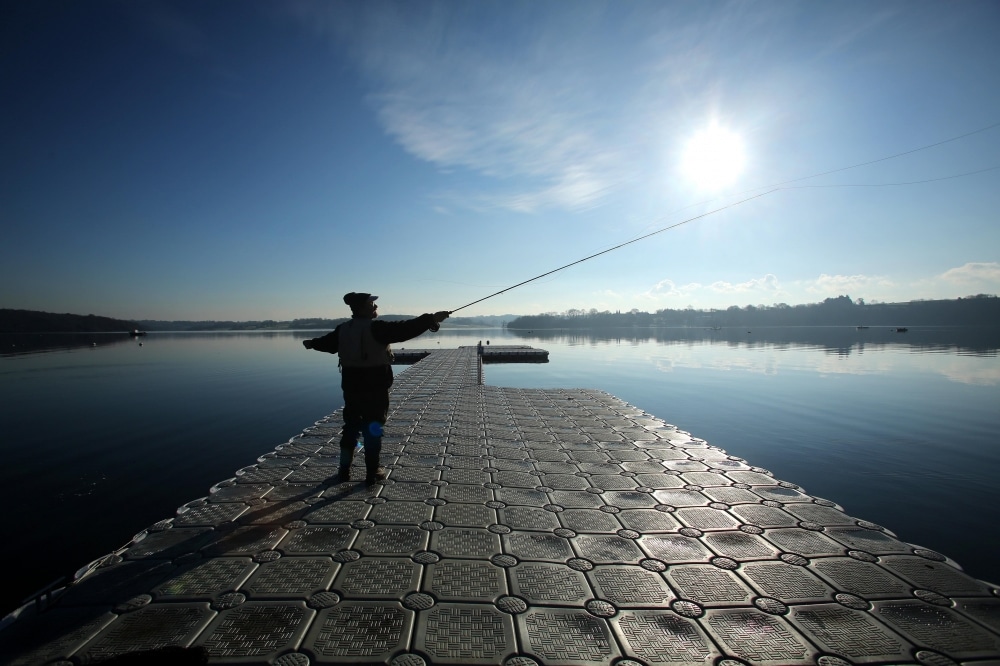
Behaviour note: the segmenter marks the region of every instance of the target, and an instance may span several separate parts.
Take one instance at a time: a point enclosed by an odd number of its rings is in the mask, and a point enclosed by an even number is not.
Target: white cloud
[[[868,276],[859,274],[850,276],[821,274],[817,279],[803,283],[806,292],[823,296],[837,296],[853,292],[858,293],[863,292],[867,293],[875,291],[881,292],[895,287],[894,282],[885,276]]]
[[[995,294],[1000,293],[1000,262],[970,262],[961,266],[947,270],[942,273],[917,280],[910,285],[911,290],[919,294],[921,298],[956,298],[981,293]]]
[[[713,25],[730,12],[728,6],[713,11],[660,5],[611,11],[604,3],[523,4],[512,7],[490,3],[323,3],[295,0],[288,11],[301,22],[345,46],[363,74],[373,108],[386,133],[408,153],[458,177],[471,173],[490,181],[462,185],[444,196],[451,205],[533,212],[545,209],[582,210],[596,205],[623,186],[641,184],[661,193],[663,174],[652,174],[662,166],[664,142],[677,128],[678,106],[697,107],[700,118],[708,94],[695,86],[711,91],[719,84],[704,78],[686,80],[666,75],[689,70],[693,62],[707,68],[714,59],[712,44],[693,37],[692,23]]]
[[[941,280],[960,286],[990,286],[995,289],[1000,283],[1000,262],[969,262],[960,267],[950,269],[939,276]]]
[[[371,97],[378,109],[378,116],[387,131],[408,153],[443,168],[461,167],[496,180],[503,194],[478,195],[476,203],[499,206],[526,213],[549,207],[576,209],[591,205],[616,183],[627,179],[630,172],[623,157],[595,124],[562,109],[574,103],[546,94],[544,83],[524,81],[530,76],[518,71],[498,72],[488,88],[481,86],[478,78],[465,75],[465,63],[454,71],[460,85],[437,91],[433,82],[414,80],[391,85],[403,88],[427,86],[420,94],[388,93]],[[428,62],[427,69],[452,68],[455,62]],[[496,100],[497,86],[503,90]],[[528,185],[512,181],[528,181]]]
[[[684,298],[691,290],[700,288],[702,286],[696,283],[691,283],[683,287],[678,287],[672,280],[664,279],[656,284],[645,293],[645,296],[654,299]]]
[[[777,277],[772,274],[768,274],[760,278],[755,278],[742,283],[732,283],[724,281],[718,281],[714,282],[707,287],[710,291],[727,294],[762,293],[773,295],[778,294],[781,290]]]
[[[670,301],[672,307],[691,305],[697,307],[717,307],[724,299],[720,300],[720,296],[751,295],[754,299],[767,297],[768,302],[787,297],[777,277],[771,273],[758,278],[753,278],[744,282],[736,283],[725,281],[716,281],[707,285],[696,282],[680,285],[669,279],[662,280],[641,294],[645,300],[664,303]],[[726,300],[726,305],[733,305],[732,301]]]
[[[624,104],[597,95],[608,86],[599,81],[601,56],[580,49],[587,46],[552,32],[556,27],[545,9],[532,12],[534,20],[496,26],[504,14],[486,21],[479,11],[446,4],[411,6],[376,3],[367,8],[300,9],[300,13],[347,43],[373,91],[368,98],[386,132],[407,152],[444,170],[464,169],[491,179],[490,194],[469,194],[466,186],[461,191],[473,207],[494,206],[528,212],[550,207],[573,209],[589,206],[634,173],[620,147],[619,122]],[[514,12],[524,18],[524,7]]]
[[[846,295],[871,301],[901,302],[917,298],[953,298],[979,293],[1000,293],[1000,262],[969,263],[934,276],[916,280],[902,280],[884,275],[864,275],[820,274],[817,278],[783,282],[773,273],[739,282],[721,280],[706,284],[695,282],[679,284],[670,279],[664,279],[638,294],[638,299],[654,306],[676,308],[691,305],[697,308],[724,307],[746,303],[775,303],[784,302],[792,304],[815,302],[825,298]]]
[[[814,70],[795,63],[796,42],[777,39],[784,29],[799,29],[800,11],[758,3],[616,3],[384,2],[343,3],[312,0],[290,0],[289,12],[313,30],[332,37],[351,54],[370,92],[368,99],[384,131],[407,152],[456,178],[473,176],[433,198],[446,199],[450,206],[535,212],[547,209],[579,210],[595,206],[626,186],[655,203],[685,190],[676,185],[673,147],[711,118],[721,118],[750,135],[778,116],[787,116],[819,90]],[[808,53],[842,54],[890,20],[887,11],[864,13],[829,9],[821,22],[826,28],[811,36]],[[723,55],[739,51],[739,59]]]

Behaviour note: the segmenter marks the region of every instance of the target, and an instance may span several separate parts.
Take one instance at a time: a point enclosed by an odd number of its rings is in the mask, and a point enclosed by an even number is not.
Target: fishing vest
[[[392,364],[393,356],[389,345],[384,345],[375,340],[371,332],[372,319],[362,318],[353,318],[339,327],[338,348],[339,360],[341,367],[376,367]]]

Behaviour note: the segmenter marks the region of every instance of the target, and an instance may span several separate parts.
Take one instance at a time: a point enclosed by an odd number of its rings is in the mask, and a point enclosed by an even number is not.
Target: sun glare
[[[742,139],[736,133],[714,124],[692,136],[685,149],[682,161],[682,175],[696,188],[706,190],[716,190],[732,184],[739,176],[743,170],[745,162],[744,149]]]

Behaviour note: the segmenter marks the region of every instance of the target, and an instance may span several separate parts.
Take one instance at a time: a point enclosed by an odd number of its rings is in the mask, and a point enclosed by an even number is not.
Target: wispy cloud
[[[644,295],[651,300],[663,301],[671,299],[681,299],[687,297],[687,295],[702,288],[702,285],[695,283],[690,283],[683,286],[679,286],[672,280],[668,279],[664,279],[652,286]]]
[[[962,266],[948,270],[938,277],[942,280],[960,286],[988,286],[995,289],[1000,285],[1000,262],[979,262],[977,263],[967,263]]]
[[[827,297],[848,294],[852,292],[857,293],[869,291],[884,291],[894,288],[895,284],[887,276],[870,276],[858,274],[854,275],[835,275],[821,274],[818,278],[804,283],[805,291],[811,294]]]
[[[949,269],[941,273],[916,280],[910,285],[911,289],[916,291],[926,298],[954,298],[968,296],[980,293],[1000,294],[1000,262],[970,262],[960,266]]]
[[[752,278],[743,282],[716,281],[707,285],[695,282],[679,285],[669,279],[662,280],[643,293],[642,297],[647,300],[676,307],[681,304],[688,305],[707,304],[713,306],[721,301],[720,296],[732,298],[740,297],[745,298],[750,297],[758,302],[763,299],[770,303],[785,298],[788,294],[782,287],[777,277],[771,273],[758,278]],[[729,305],[735,301],[727,301]]]
[[[782,290],[777,277],[772,274],[768,274],[760,278],[756,278],[740,283],[732,283],[724,281],[716,281],[709,285],[708,289],[716,293],[723,294],[734,294],[753,293],[776,294]]]
[[[696,282],[680,284],[665,278],[637,296],[654,307],[681,307],[689,305],[696,307],[725,307],[749,303],[806,303],[843,295],[890,302],[911,300],[916,293],[922,298],[952,298],[980,293],[1000,293],[1000,262],[979,262],[966,264],[932,276],[911,280],[902,281],[882,275],[863,275],[821,274],[817,277],[783,282],[773,273],[739,282],[717,281],[707,284]]]
[[[560,86],[550,69],[525,57],[501,67],[485,58],[483,53],[458,50],[420,54],[421,64],[399,62],[414,57],[409,53],[383,54],[368,66],[376,68],[383,90],[369,97],[386,132],[411,154],[444,169],[463,168],[496,181],[497,190],[472,196],[472,203],[528,212],[550,207],[573,209],[588,207],[631,174],[626,157],[616,146],[620,143],[601,117],[587,117],[594,107],[580,92]]]
[[[306,23],[346,44],[371,90],[368,98],[384,131],[409,153],[446,171],[486,179],[477,184],[474,180],[435,197],[448,205],[532,212],[550,208],[577,210],[593,207],[624,185],[648,177],[648,164],[662,159],[662,127],[667,121],[667,99],[676,95],[678,83],[661,74],[671,60],[679,72],[687,61],[705,61],[700,57],[673,57],[681,21],[651,20],[648,13],[663,13],[653,5],[642,12],[612,11],[603,3],[577,3],[568,12],[563,5],[520,5],[427,3],[413,5],[376,2],[348,6],[300,1],[293,11]],[[651,79],[666,83],[650,86]],[[684,48],[694,48],[687,39]]]
[[[360,70],[374,112],[384,131],[408,153],[455,177],[457,186],[430,197],[448,208],[497,209],[531,213],[551,208],[573,211],[592,208],[627,186],[655,200],[672,186],[667,181],[678,174],[673,162],[688,135],[713,119],[727,119],[749,131],[794,112],[804,90],[816,85],[815,71],[800,63],[802,24],[808,23],[808,54],[842,55],[891,20],[891,10],[868,12],[860,23],[857,12],[824,8],[823,20],[802,10],[759,3],[617,3],[386,2],[343,3],[289,0],[293,14],[317,31],[334,37]],[[778,38],[787,29],[795,38]]]

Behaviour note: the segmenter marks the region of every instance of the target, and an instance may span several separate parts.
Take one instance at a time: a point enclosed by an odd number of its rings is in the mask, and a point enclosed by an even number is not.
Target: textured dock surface
[[[462,347],[458,349],[469,349],[476,350],[486,364],[497,363],[546,363],[548,359],[548,352],[528,346],[510,345],[486,345],[486,346],[472,347]],[[411,364],[423,359],[435,350],[429,349],[401,349],[394,350],[395,364]]]
[[[118,654],[171,646],[202,646],[213,663],[301,666],[312,664],[500,664],[506,666],[581,664],[847,665],[851,664],[1000,665],[1000,588],[971,578],[943,555],[901,542],[884,528],[845,514],[840,507],[598,390],[523,390],[478,385],[476,349],[436,350],[397,378],[382,456],[391,473],[383,484],[335,483],[340,415],[336,412],[178,510],[177,515],[149,527],[124,547],[81,569],[74,584],[29,609],[0,633],[0,662],[18,664],[90,664]]]

